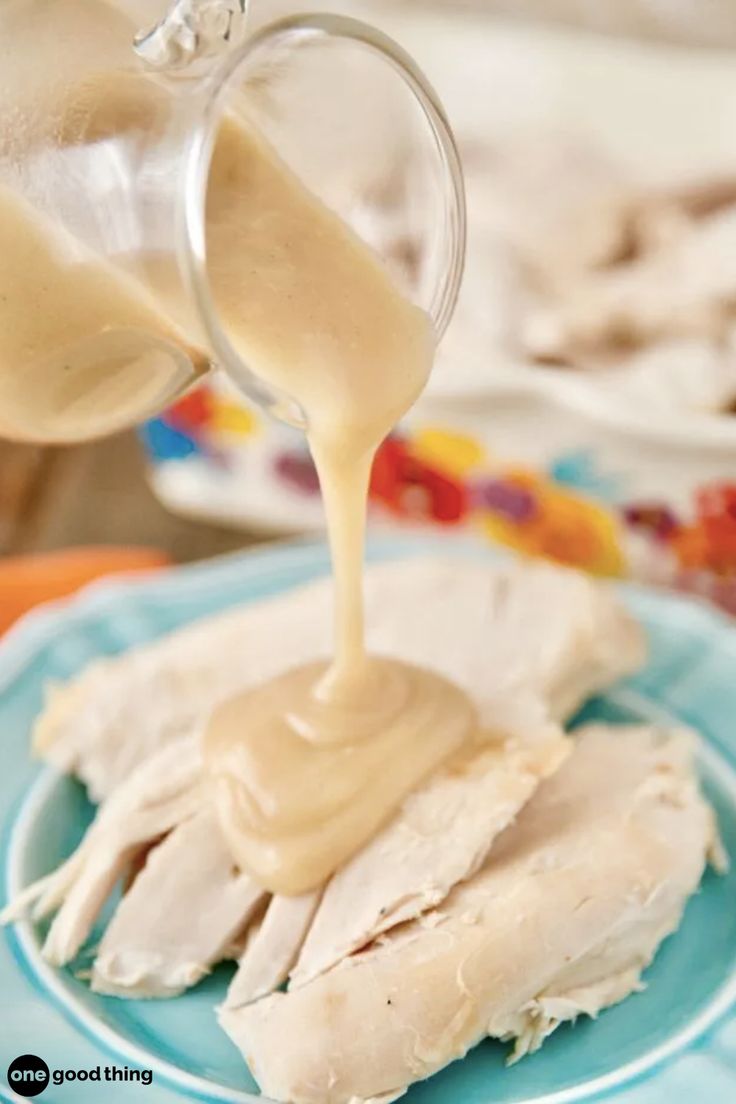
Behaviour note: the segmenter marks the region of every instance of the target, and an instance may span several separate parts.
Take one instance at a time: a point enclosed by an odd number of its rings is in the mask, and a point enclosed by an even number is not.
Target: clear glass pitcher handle
[[[174,0],[161,20],[149,29],[140,31],[134,41],[134,49],[139,58],[150,68],[171,73],[199,73],[209,62],[241,44],[245,39],[249,0]]]

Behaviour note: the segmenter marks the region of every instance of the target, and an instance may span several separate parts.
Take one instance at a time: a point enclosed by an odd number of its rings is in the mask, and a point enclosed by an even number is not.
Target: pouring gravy
[[[318,470],[327,517],[335,583],[335,653],[332,661],[299,668],[221,705],[212,716],[204,741],[206,763],[222,826],[236,861],[271,890],[294,895],[319,885],[377,831],[411,789],[474,734],[474,711],[462,692],[440,676],[394,660],[365,654],[362,579],[365,516],[371,464],[378,445],[423,390],[431,368],[435,341],[429,317],[399,293],[377,257],[341,220],[310,194],[261,138],[233,124],[226,124],[213,157],[207,206],[208,257],[214,297],[232,342],[258,375],[296,400],[304,412],[310,448]]]

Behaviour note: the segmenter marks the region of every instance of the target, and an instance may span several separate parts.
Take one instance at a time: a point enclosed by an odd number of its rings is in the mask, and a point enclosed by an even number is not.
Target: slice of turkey
[[[201,980],[213,965],[222,959],[235,937],[244,930],[257,907],[267,896],[264,890],[234,867],[213,811],[206,809],[176,827],[163,842],[149,852],[145,865],[119,903],[101,941],[93,967],[92,988],[98,992],[129,997],[173,997]]]
[[[537,698],[556,720],[566,718],[591,694],[639,666],[644,658],[643,636],[609,588],[583,575],[543,563],[492,563],[428,558],[371,566],[366,575],[368,642],[371,650],[429,666],[468,690],[479,707],[482,723],[493,728],[499,705],[519,696]],[[172,741],[198,733],[218,700],[330,650],[331,582],[322,580],[277,597],[210,618],[116,658],[98,661],[67,686],[54,688],[33,736],[36,753],[64,770],[76,773],[87,785],[95,801],[107,796],[145,758]]]
[[[240,1007],[274,991],[286,980],[296,960],[319,903],[321,891],[314,891],[293,897],[276,895],[271,898],[262,923],[244,951],[228,991],[226,1003],[230,1007]]]
[[[692,737],[686,732],[653,729],[593,727],[584,732],[565,766],[539,789],[516,823],[498,840],[482,869],[469,881],[455,888],[440,908],[381,937],[376,944],[289,993],[276,993],[244,1008],[220,1010],[220,1023],[242,1052],[265,1095],[294,1104],[340,1104],[397,1092],[457,1059],[485,1036],[516,1040],[516,1055],[535,1049],[558,1023],[584,1012],[590,1016],[635,990],[663,938],[678,927],[685,902],[697,887],[716,839],[713,814],[700,794],[692,765]]]
[[[529,352],[538,357],[588,366],[618,360],[622,352],[655,343],[697,339],[713,342],[716,348],[726,340],[734,319],[733,303],[736,296],[736,206],[727,206],[690,225],[687,231],[664,242],[662,246],[628,263],[590,273],[575,285],[568,285],[558,304],[538,310],[526,323],[524,341]]]
[[[87,938],[100,912],[116,885],[145,850],[173,828],[197,813],[202,808],[205,798],[201,775],[201,757],[197,741],[190,739],[161,749],[158,754],[143,762],[102,806],[77,849],[60,868],[28,887],[0,913],[0,924],[16,920],[32,907],[36,919],[56,913],[43,947],[44,956],[55,965],[64,965],[74,957]]]
[[[570,743],[555,726],[546,730],[529,725],[526,740],[510,739],[464,753],[405,800],[400,813],[340,870],[331,878],[292,975],[292,985],[302,984],[401,922],[415,918],[442,902],[455,884],[471,877],[485,859],[497,836],[512,823],[542,780],[555,773],[569,753]]]

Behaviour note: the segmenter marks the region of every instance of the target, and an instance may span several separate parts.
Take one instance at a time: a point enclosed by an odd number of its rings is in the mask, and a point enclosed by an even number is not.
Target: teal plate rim
[[[98,634],[101,652],[119,651],[121,630],[110,632],[111,623],[122,624],[125,643],[153,638],[206,613],[283,590],[329,571],[329,555],[323,543],[299,540],[236,554],[152,576],[115,579],[93,584],[75,596],[36,610],[15,626],[0,644],[0,696],[35,665],[43,669],[47,655],[76,634]],[[671,723],[674,718],[703,729],[702,701],[692,690],[704,681],[709,688],[717,674],[731,668],[730,716],[736,721],[736,625],[725,615],[699,602],[628,583],[619,585],[625,599],[645,623],[655,644],[652,661],[641,676],[607,696],[639,716]],[[195,1098],[239,1104],[268,1104],[266,1097],[218,1085],[181,1069],[130,1041],[88,1011],[55,971],[40,959],[38,938],[31,924],[22,924],[5,935],[11,961],[0,960],[0,989],[14,984],[9,969],[30,978],[36,988],[73,1027],[73,1034],[86,1038],[112,1056],[155,1071],[156,1094],[148,1090],[145,1098],[153,1103]],[[703,1040],[728,1019],[736,1006],[736,973],[730,973],[694,1018],[647,1053],[583,1084],[527,1097],[529,1104],[564,1104],[630,1093],[641,1081],[653,1082],[670,1059]],[[19,801],[16,793],[0,837],[0,877],[8,890],[19,888],[24,842],[40,808],[58,783],[58,775],[45,767]],[[403,535],[370,541],[369,559],[378,560],[436,553],[498,559],[471,541]],[[736,723],[732,735],[720,704],[718,723],[707,725],[708,743],[701,754],[705,768],[718,776],[736,807]],[[728,1045],[726,1070],[736,1100],[736,1034]],[[53,674],[70,674],[76,667],[73,647],[64,660],[70,670]]]

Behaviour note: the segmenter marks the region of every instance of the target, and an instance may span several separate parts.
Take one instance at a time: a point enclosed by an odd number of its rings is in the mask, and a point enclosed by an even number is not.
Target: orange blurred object
[[[171,558],[165,553],[155,549],[128,547],[85,547],[44,554],[33,554],[0,560],[0,634],[23,614],[39,603],[69,595],[88,583],[105,576],[121,573],[154,571],[171,564]]]

